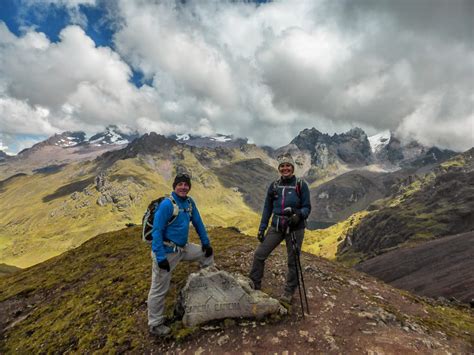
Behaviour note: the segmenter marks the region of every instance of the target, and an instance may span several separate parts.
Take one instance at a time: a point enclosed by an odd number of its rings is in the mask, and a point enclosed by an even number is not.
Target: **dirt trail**
[[[173,351],[189,353],[253,353],[284,352],[311,353],[317,352],[332,353],[466,353],[474,351],[468,340],[473,338],[473,332],[466,332],[464,339],[450,337],[450,329],[440,329],[435,326],[437,314],[431,313],[430,309],[437,306],[428,306],[427,300],[421,300],[369,277],[312,255],[305,254],[302,258],[306,286],[311,314],[302,319],[299,298],[296,294],[288,317],[278,321],[251,321],[245,320],[221,323],[213,326],[205,326],[181,343],[169,340],[155,339],[151,352]],[[263,291],[277,297],[281,294],[286,270],[286,259],[283,248],[278,248],[267,262]],[[253,251],[251,247],[242,245],[233,254],[239,257],[217,260],[219,266],[224,269],[236,269],[240,259],[239,271],[249,270]],[[466,312],[473,312],[466,308]]]

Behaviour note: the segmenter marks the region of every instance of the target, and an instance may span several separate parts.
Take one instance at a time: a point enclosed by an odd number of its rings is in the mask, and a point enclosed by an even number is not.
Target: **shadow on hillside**
[[[53,193],[43,197],[42,200],[44,202],[49,202],[53,200],[73,193],[82,191],[86,187],[94,182],[94,178],[92,177],[87,179],[79,181],[62,186],[59,188]]]

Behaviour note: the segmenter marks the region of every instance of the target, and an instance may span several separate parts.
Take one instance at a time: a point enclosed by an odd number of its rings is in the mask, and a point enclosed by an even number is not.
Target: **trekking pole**
[[[298,280],[298,288],[300,292],[300,295],[301,309],[303,312],[303,316],[304,318],[303,294],[305,300],[307,313],[310,314],[309,310],[308,297],[306,293],[306,287],[304,281],[303,273],[303,269],[301,267],[300,251],[298,247],[298,242],[297,244],[296,239],[295,232],[291,232],[291,242],[293,245],[293,251],[295,254],[295,264]],[[301,284],[303,287],[303,292],[301,292]],[[301,277],[301,282],[300,280]]]
[[[292,239],[295,246],[297,261],[296,259],[297,263],[300,273],[301,281],[301,283],[303,287],[303,292],[305,300],[306,305],[307,313],[310,314],[309,305],[306,291],[304,279],[303,272],[301,265],[300,256],[300,251],[297,244],[295,234],[295,232],[292,232]]]
[[[288,236],[289,234],[295,259],[295,265],[297,280],[297,286],[298,288],[301,307],[303,319],[305,316],[304,306],[303,302],[301,286],[300,279],[300,271],[299,267],[301,266],[298,262],[299,260],[297,247],[296,240],[294,236],[294,232],[289,233],[289,226],[287,230],[287,234]]]

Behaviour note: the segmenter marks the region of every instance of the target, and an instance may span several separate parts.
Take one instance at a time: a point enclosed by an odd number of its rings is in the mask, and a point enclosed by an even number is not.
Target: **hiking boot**
[[[254,290],[261,290],[261,285],[259,285],[255,284],[251,279],[250,281],[250,287]]]
[[[290,304],[292,303],[293,293],[292,293],[285,291],[281,297],[280,296],[280,301],[285,303]]]
[[[161,325],[154,326],[150,326],[149,329],[150,334],[157,336],[164,336],[168,335],[171,331],[171,329],[163,324],[159,324]]]

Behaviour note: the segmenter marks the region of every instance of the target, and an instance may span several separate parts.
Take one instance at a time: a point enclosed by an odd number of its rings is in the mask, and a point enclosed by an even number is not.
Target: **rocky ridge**
[[[410,176],[400,183],[398,194],[371,206],[372,212],[359,223],[346,237],[339,247],[338,254],[341,259],[348,258],[357,255],[364,259],[369,258],[411,241],[415,243],[440,237],[474,230],[474,148],[441,164],[430,174],[423,177],[416,176]]]

